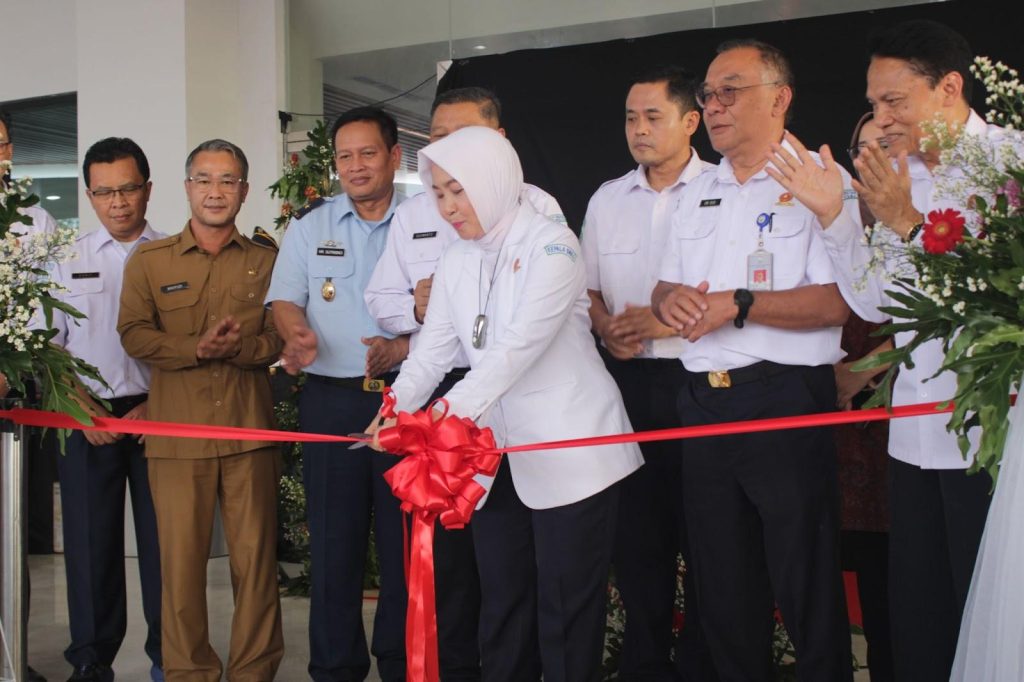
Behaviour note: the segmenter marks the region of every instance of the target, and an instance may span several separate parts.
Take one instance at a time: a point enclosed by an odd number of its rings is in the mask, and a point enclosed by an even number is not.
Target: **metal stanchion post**
[[[4,639],[0,651],[0,679],[21,682],[27,678],[27,641],[23,627],[26,596],[24,560],[26,529],[25,487],[23,446],[25,442],[23,428],[6,420],[0,420],[0,584],[0,625]]]

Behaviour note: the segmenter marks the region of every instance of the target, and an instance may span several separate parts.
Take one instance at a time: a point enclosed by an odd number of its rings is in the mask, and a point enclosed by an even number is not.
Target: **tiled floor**
[[[62,555],[30,556],[32,598],[29,631],[29,663],[52,682],[64,682],[70,674],[70,668],[61,655],[68,642],[66,587]],[[137,561],[127,558],[128,592],[128,633],[114,665],[117,679],[129,682],[144,682],[149,679],[149,661],[143,651],[145,631],[137,575]],[[307,635],[308,599],[287,597],[282,599],[285,654],[277,679],[283,682],[300,682],[307,679],[308,642]],[[233,608],[227,557],[210,560],[208,570],[210,625],[212,644],[222,659],[226,661],[230,622]],[[367,632],[371,631],[375,601],[367,601],[364,606],[364,620]],[[856,636],[854,640],[854,654],[862,663],[865,659],[863,638]],[[867,670],[855,674],[855,682],[869,682]],[[369,680],[373,682],[379,680],[375,669],[371,669]]]

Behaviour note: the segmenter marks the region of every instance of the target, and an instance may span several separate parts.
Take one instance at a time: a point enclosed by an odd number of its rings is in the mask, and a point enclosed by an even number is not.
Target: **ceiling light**
[[[479,44],[474,46],[473,47],[472,49],[479,51],[481,51],[487,49],[487,45]]]
[[[61,195],[48,195],[44,198],[49,201],[56,201],[61,199]]]

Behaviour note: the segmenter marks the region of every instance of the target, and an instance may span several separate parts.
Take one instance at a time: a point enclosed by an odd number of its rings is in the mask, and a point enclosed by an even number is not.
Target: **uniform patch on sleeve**
[[[845,189],[843,193],[843,201],[857,200],[858,196],[857,192],[853,189]]]
[[[551,214],[547,216],[551,221],[563,225],[567,225],[567,220],[564,214]]]
[[[554,243],[545,246],[544,248],[546,255],[555,255],[559,254],[567,256],[574,262],[577,260],[577,255],[573,248],[563,244]]]

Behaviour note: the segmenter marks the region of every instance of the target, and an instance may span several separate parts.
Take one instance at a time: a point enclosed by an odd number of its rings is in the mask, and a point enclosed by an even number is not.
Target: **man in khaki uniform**
[[[273,411],[267,367],[278,358],[283,345],[263,304],[273,267],[276,252],[239,234],[234,221],[247,193],[248,163],[241,149],[221,139],[200,144],[187,158],[185,187],[191,207],[192,218],[179,235],[142,245],[126,265],[118,328],[126,352],[152,366],[149,414],[154,420],[258,428],[273,428]],[[164,668],[167,682],[220,681],[223,665],[209,643],[206,597],[206,567],[216,504],[219,500],[229,552],[235,603],[227,676],[233,682],[260,682],[272,680],[284,653],[276,570],[276,493],[280,464],[278,448],[271,442],[149,437],[146,446],[161,552]]]

